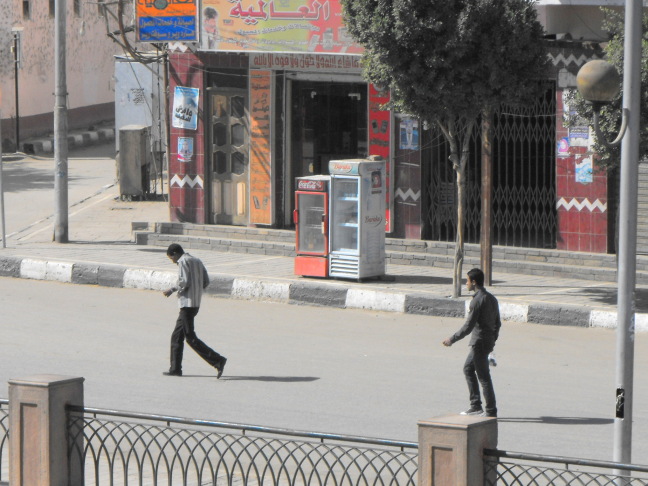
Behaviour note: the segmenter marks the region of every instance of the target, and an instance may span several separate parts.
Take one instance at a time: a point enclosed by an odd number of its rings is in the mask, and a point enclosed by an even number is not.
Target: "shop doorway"
[[[288,170],[289,194],[286,214],[291,215],[294,208],[294,181],[296,177],[323,174],[328,174],[328,164],[331,159],[365,158],[368,154],[367,118],[368,114],[368,92],[366,83],[350,83],[301,80],[292,80],[291,91],[289,161]]]
[[[223,88],[209,90],[209,106],[210,112],[208,138],[208,167],[211,185],[211,213],[210,222],[214,224],[246,225],[248,221],[248,203],[249,141],[247,89]]]

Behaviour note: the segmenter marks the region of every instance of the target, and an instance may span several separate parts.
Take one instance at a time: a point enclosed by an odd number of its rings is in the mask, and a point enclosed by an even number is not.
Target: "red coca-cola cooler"
[[[295,207],[293,214],[293,219],[296,229],[296,254],[294,266],[294,273],[301,276],[328,277],[329,273],[329,264],[328,260],[329,250],[328,220],[329,216],[329,189],[331,178],[325,175],[316,175],[312,176],[296,178]]]

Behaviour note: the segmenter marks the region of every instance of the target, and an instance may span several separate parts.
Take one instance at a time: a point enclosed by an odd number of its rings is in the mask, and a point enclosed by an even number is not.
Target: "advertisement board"
[[[197,0],[135,0],[136,10],[137,40],[141,42],[194,42],[198,40],[197,17]]]
[[[213,51],[290,52],[298,53],[361,54],[362,48],[352,39],[343,23],[340,0],[203,0],[200,13],[201,23],[200,50]]]

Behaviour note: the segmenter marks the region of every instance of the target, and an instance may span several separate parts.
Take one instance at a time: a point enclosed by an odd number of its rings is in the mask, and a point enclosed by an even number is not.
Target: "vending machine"
[[[325,277],[329,275],[329,264],[328,260],[329,244],[328,225],[330,176],[322,175],[296,178],[295,207],[292,218],[296,228],[296,254],[294,266],[294,274],[304,276]]]
[[[385,161],[378,157],[370,159],[331,160],[328,165],[331,176],[329,228],[329,277],[354,279],[359,280],[371,277],[379,277],[385,275],[385,218],[386,210],[385,181]]]

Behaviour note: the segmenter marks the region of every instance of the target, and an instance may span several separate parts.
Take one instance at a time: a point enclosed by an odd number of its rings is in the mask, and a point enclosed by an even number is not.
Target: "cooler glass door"
[[[327,204],[326,193],[307,193],[297,192],[298,225],[297,245],[296,251],[298,254],[317,255],[321,255],[326,256],[328,253],[327,249],[328,237],[326,229],[327,223]]]
[[[333,191],[332,220],[333,226],[331,246],[331,251],[353,254],[358,254],[359,208],[359,183],[360,179],[357,177],[335,177],[332,186]]]

